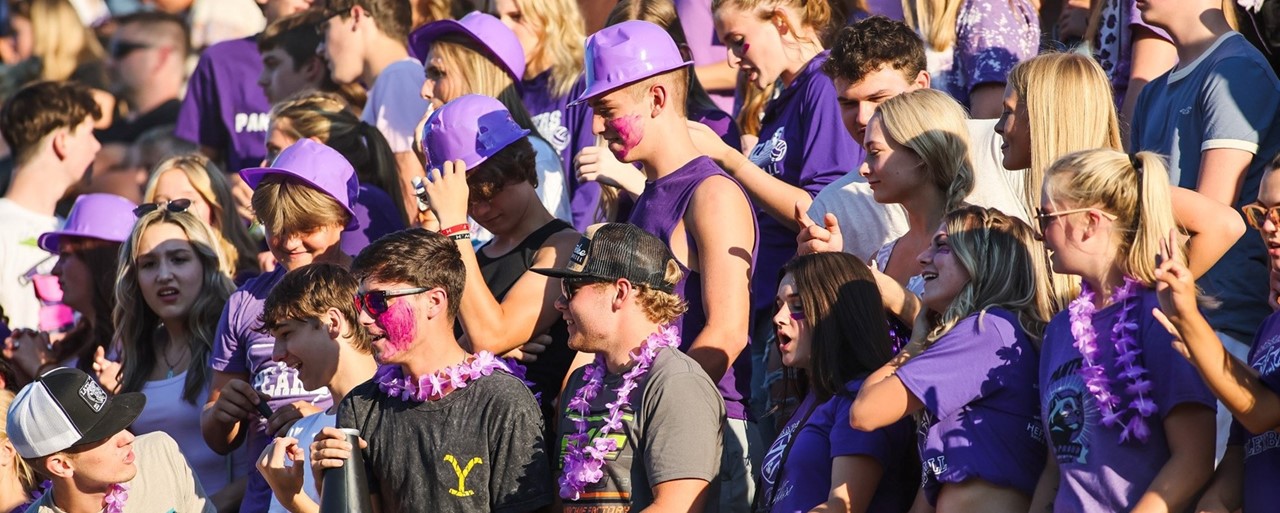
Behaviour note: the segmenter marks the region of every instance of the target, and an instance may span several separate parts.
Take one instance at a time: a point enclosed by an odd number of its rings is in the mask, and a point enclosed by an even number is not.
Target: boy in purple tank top
[[[607,27],[588,38],[586,61],[587,90],[576,101],[589,103],[594,112],[593,130],[607,141],[609,149],[623,163],[641,162],[648,182],[631,215],[630,222],[658,237],[669,246],[686,275],[675,289],[689,304],[689,311],[675,324],[682,332],[681,349],[695,359],[716,383],[725,401],[728,420],[721,463],[720,510],[744,511],[749,507],[753,496],[751,467],[760,449],[753,422],[749,422],[745,406],[749,396],[750,361],[741,354],[748,344],[749,282],[758,241],[754,215],[743,189],[711,160],[699,154],[688,134],[685,100],[690,62],[684,60],[669,34],[656,24],[640,21],[630,21]]]

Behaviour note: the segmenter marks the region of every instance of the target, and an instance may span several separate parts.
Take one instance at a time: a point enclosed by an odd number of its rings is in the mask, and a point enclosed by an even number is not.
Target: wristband
[[[441,235],[450,236],[461,232],[469,234],[469,230],[470,228],[468,222],[441,229],[439,232]]]
[[[454,241],[466,240],[470,240],[471,236],[469,232],[464,231],[465,232],[454,233],[447,236]]]

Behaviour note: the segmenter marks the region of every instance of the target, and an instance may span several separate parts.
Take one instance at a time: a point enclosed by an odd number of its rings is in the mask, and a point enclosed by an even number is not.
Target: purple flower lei
[[[1137,301],[1133,301],[1140,285],[1135,279],[1125,276],[1123,287],[1116,291],[1111,299],[1112,303],[1124,303],[1117,321],[1112,327],[1112,339],[1115,352],[1115,361],[1124,368],[1117,374],[1128,381],[1124,393],[1134,397],[1125,406],[1119,394],[1113,392],[1106,368],[1098,362],[1097,336],[1092,323],[1095,307],[1093,303],[1094,293],[1087,283],[1082,283],[1080,296],[1069,304],[1071,332],[1075,339],[1074,346],[1083,356],[1084,364],[1079,371],[1088,390],[1093,396],[1103,414],[1102,423],[1110,427],[1122,425],[1121,442],[1134,438],[1143,443],[1147,441],[1150,431],[1146,419],[1158,410],[1154,400],[1148,396],[1152,388],[1152,382],[1145,377],[1148,372],[1140,362],[1142,351],[1134,339],[1137,331],[1136,313]]]
[[[128,497],[128,492],[130,485],[126,483],[119,483],[110,485],[110,490],[104,499],[104,509],[105,513],[122,513]]]
[[[601,391],[606,370],[602,355],[597,355],[595,361],[584,368],[585,383],[568,403],[567,408],[579,415],[572,419],[577,433],[568,436],[564,451],[563,475],[558,479],[560,498],[577,501],[587,485],[599,482],[603,477],[602,469],[607,454],[618,449],[616,440],[608,435],[622,429],[623,408],[629,405],[629,396],[638,386],[637,381],[645,375],[662,349],[679,345],[679,336],[675,328],[669,325],[661,327],[658,333],[651,334],[632,355],[635,365],[623,375],[622,384],[615,389],[616,399],[606,405],[608,412],[596,437],[588,439],[588,417],[591,402]]]
[[[491,374],[499,369],[521,379],[527,387],[533,384],[524,379],[526,369],[513,359],[499,358],[485,350],[471,355],[461,363],[424,376],[416,377],[406,377],[399,365],[381,365],[375,374],[374,379],[381,391],[391,397],[397,397],[405,401],[423,402],[440,399],[454,390],[465,388],[469,382]]]

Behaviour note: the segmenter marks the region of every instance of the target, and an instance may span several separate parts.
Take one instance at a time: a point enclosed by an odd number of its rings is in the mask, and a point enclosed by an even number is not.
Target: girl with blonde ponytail
[[[1186,259],[1172,212],[1167,166],[1161,157],[1147,151],[1130,156],[1114,150],[1096,149],[1067,154],[1046,171],[1042,200],[1036,216],[1054,272],[1080,276],[1082,292],[1046,327],[1039,369],[1040,414],[1049,442],[1049,457],[1031,509],[1040,511],[1051,504],[1057,511],[1125,511],[1155,508],[1171,511],[1185,510],[1210,477],[1214,467],[1215,401],[1193,366],[1174,350],[1170,333],[1158,323],[1151,312],[1159,305],[1153,288],[1161,258]]]

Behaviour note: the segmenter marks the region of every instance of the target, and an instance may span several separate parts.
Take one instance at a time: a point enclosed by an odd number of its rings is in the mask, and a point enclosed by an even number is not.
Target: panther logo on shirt
[[[1048,428],[1049,442],[1053,444],[1055,456],[1060,464],[1070,463],[1083,464],[1087,462],[1091,427],[1096,425],[1099,417],[1096,403],[1088,395],[1078,371],[1082,364],[1082,359],[1074,359],[1059,367],[1052,375],[1051,384],[1044,393],[1048,400],[1044,414]]]
[[[785,127],[779,127],[768,140],[762,140],[752,151],[748,159],[771,175],[780,175],[783,171],[782,162],[787,154],[788,146],[784,136]]]

